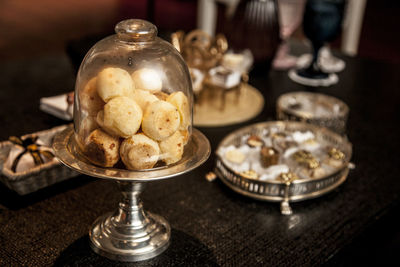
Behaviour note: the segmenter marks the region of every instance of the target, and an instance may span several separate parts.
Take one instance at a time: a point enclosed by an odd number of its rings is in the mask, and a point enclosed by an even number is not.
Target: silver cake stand
[[[121,190],[123,198],[115,212],[106,214],[98,218],[93,224],[89,234],[91,247],[97,253],[110,259],[129,262],[144,260],[156,257],[168,248],[171,232],[169,224],[163,217],[145,211],[139,196],[148,182],[174,177],[190,171],[204,163],[210,155],[210,145],[208,140],[200,131],[193,129],[192,135],[185,149],[182,159],[173,165],[141,171],[131,171],[123,169],[107,168],[98,167],[88,162],[80,152],[75,141],[72,125],[56,136],[53,143],[54,152],[60,161],[67,166],[83,174],[99,178],[115,180]]]

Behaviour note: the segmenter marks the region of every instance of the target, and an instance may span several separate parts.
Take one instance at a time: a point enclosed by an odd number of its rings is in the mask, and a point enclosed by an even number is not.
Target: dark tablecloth
[[[375,259],[372,252],[390,253],[374,255],[395,255],[399,247],[390,237],[400,235],[393,215],[399,211],[400,190],[399,131],[400,67],[356,58],[346,58],[347,67],[344,72],[339,74],[340,82],[333,87],[312,89],[292,83],[284,72],[274,72],[258,71],[251,76],[250,83],[261,91],[265,98],[265,108],[257,118],[245,123],[228,127],[199,129],[209,138],[214,150],[222,138],[232,131],[250,123],[275,119],[275,101],[281,93],[305,89],[339,97],[351,107],[348,125],[348,138],[353,144],[353,160],[357,168],[351,171],[347,181],[334,191],[317,199],[293,203],[294,214],[290,216],[281,216],[278,203],[263,202],[247,198],[231,191],[219,179],[209,183],[203,176],[214,167],[214,155],[202,166],[194,171],[176,178],[149,183],[142,195],[145,209],[163,216],[168,220],[172,228],[171,245],[163,254],[154,259],[133,264],[137,266],[295,266],[342,265],[360,263],[387,262],[387,258]],[[131,264],[114,262],[99,256],[90,250],[88,240],[88,228],[98,216],[115,209],[120,196],[114,182],[83,176],[79,176],[25,196],[20,196],[0,184],[0,266],[112,266],[123,266]],[[5,140],[11,135],[21,135],[66,123],[39,110],[39,98],[45,96],[50,96],[71,91],[74,85],[74,71],[66,55],[50,55],[36,58],[3,62],[0,66],[0,140]]]

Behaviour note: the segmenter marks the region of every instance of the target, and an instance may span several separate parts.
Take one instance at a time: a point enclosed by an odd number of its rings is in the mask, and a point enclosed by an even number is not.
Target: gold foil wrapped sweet
[[[338,148],[332,147],[330,148],[328,148],[328,153],[327,151],[328,157],[325,161],[325,163],[333,167],[339,168],[338,167],[342,166],[343,163],[345,158],[345,154],[340,150]]]
[[[292,158],[298,163],[308,168],[309,169],[315,169],[319,167],[320,165],[319,161],[308,151],[304,150],[299,150],[292,155]]]
[[[343,160],[345,158],[345,154],[340,150],[336,148],[330,148],[328,151],[328,153],[329,157],[335,160]]]
[[[295,180],[299,178],[295,173],[291,172],[286,172],[288,173],[282,173],[278,176],[278,180],[286,184],[289,184]]]

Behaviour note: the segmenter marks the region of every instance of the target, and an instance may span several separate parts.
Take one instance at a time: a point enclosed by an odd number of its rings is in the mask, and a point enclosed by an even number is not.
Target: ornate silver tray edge
[[[239,129],[226,136],[220,143],[218,147],[227,142],[234,140],[235,136],[240,136],[241,133],[248,133],[253,130],[259,130],[260,127],[275,126],[284,128],[288,127],[310,129],[320,134],[325,138],[332,138],[346,148],[346,159],[342,167],[335,172],[320,178],[296,180],[291,183],[289,190],[289,201],[294,202],[318,197],[335,189],[345,181],[349,172],[349,166],[352,153],[352,148],[351,143],[341,136],[325,128],[320,127],[302,122],[288,121],[269,121],[250,125]],[[284,201],[286,184],[278,181],[266,181],[247,178],[236,173],[226,166],[217,153],[215,172],[222,182],[237,193],[260,200],[276,202]]]
[[[217,165],[215,169],[215,172],[222,182],[236,192],[255,199],[276,202],[280,202],[284,200],[285,184],[281,183],[276,183],[246,178],[229,171],[219,159],[217,159]],[[349,168],[346,167],[333,174],[326,177],[309,182],[303,183],[292,183],[290,187],[289,200],[292,202],[300,201],[318,197],[335,189],[345,181],[349,172]]]

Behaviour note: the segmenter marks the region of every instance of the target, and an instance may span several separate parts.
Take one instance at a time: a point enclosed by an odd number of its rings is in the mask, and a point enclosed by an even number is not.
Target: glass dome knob
[[[154,40],[157,35],[157,30],[156,26],[149,22],[144,20],[138,19],[130,19],[119,22],[114,29],[117,34],[119,39],[126,41],[138,42],[143,41],[150,41]]]

